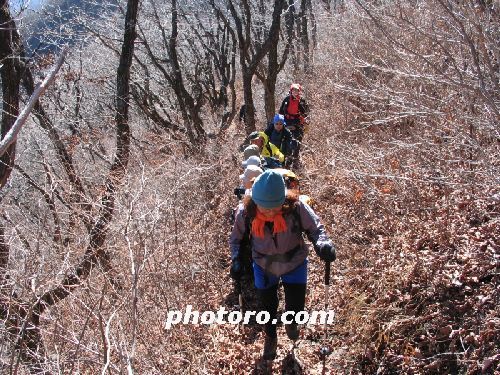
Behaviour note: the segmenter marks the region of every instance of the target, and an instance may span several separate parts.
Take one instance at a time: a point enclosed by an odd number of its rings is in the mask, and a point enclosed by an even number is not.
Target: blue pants
[[[264,270],[260,266],[253,262],[254,277],[256,289],[267,289],[277,285],[281,277],[282,282],[288,284],[306,284],[307,280],[307,267],[308,261],[306,258],[304,262],[295,269],[279,277],[271,274],[266,274]]]

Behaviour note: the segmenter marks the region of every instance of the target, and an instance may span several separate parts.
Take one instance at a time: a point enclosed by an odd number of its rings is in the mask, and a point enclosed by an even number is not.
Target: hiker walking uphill
[[[256,177],[264,172],[258,165],[249,164],[245,169],[243,174],[239,175],[240,181],[240,187],[235,189],[234,192],[237,196],[240,201],[245,195],[250,195],[250,191],[254,181]]]
[[[249,238],[248,235],[240,245],[238,257],[240,267],[231,269],[231,276],[237,283],[239,288],[241,289],[241,284],[239,279],[242,275],[253,276],[252,268],[251,251],[249,243]],[[251,191],[254,181],[264,171],[258,166],[249,164],[246,168],[243,174],[239,176],[241,183],[241,187],[234,190],[239,200],[238,206],[241,206],[243,198],[251,195]],[[233,212],[233,221],[235,213],[238,209],[237,207]]]
[[[252,254],[255,286],[262,311],[266,311],[271,318],[265,326],[265,341],[263,355],[263,360],[272,360],[276,357],[277,339],[276,325],[272,321],[277,317],[278,300],[278,284],[281,278],[284,287],[286,311],[293,315],[304,310],[307,278],[308,248],[301,233],[306,233],[319,257],[326,262],[333,262],[336,257],[335,249],[318,217],[310,206],[302,202],[292,192],[287,192],[282,175],[274,170],[267,170],[256,179],[253,185],[251,197],[246,197],[238,209],[230,238],[231,255],[232,259],[231,276],[235,277],[234,270],[242,269],[239,258],[241,244],[249,232]],[[299,338],[299,328],[297,324],[285,324],[287,336],[294,341]]]
[[[294,83],[290,87],[289,93],[282,103],[279,112],[281,114],[285,117],[286,127],[291,131],[293,138],[297,141],[293,143],[293,153],[294,163],[298,162],[298,158],[300,150],[300,142],[303,140],[305,121],[309,111],[307,103],[302,97],[302,88],[300,84]]]
[[[290,87],[289,93],[282,102],[279,112],[279,114],[284,115],[287,126],[291,131],[294,137],[300,141],[302,139],[304,123],[309,111],[306,101],[302,97],[302,88],[300,84],[294,83]]]
[[[265,133],[269,138],[269,142],[275,145],[282,152],[285,157],[285,166],[289,165],[290,159],[287,157],[290,156],[292,152],[292,135],[290,131],[285,127],[285,120],[283,115],[277,114],[273,117],[273,121],[269,123],[267,129],[266,127]]]
[[[297,195],[299,200],[313,208],[314,200],[308,195],[301,193],[300,189],[299,180],[297,176],[293,171],[286,169],[280,168],[276,168],[275,171],[281,174],[285,182],[286,189],[292,192]]]
[[[272,168],[281,167],[285,160],[285,157],[278,147],[273,144],[269,142],[268,136],[262,131],[253,131],[249,136],[250,143],[258,146],[260,151],[260,155],[265,159],[265,163],[264,167],[268,168]]]
[[[246,147],[243,152],[243,160],[246,160],[252,156],[255,156],[260,157],[260,150],[258,146],[253,144]]]

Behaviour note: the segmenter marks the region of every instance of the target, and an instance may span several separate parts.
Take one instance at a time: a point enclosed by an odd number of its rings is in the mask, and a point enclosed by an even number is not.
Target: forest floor
[[[335,324],[329,326],[326,336],[322,325],[303,326],[295,351],[282,326],[278,328],[278,354],[272,365],[273,373],[292,374],[343,374],[446,373],[491,374],[500,371],[500,340],[499,274],[500,238],[500,191],[493,187],[479,195],[483,198],[471,199],[466,191],[448,191],[439,186],[423,187],[419,195],[428,205],[417,210],[405,210],[396,204],[398,192],[382,187],[380,196],[374,199],[336,176],[318,175],[319,164],[307,150],[302,157],[304,167],[297,172],[302,179],[302,191],[313,195],[316,210],[338,248],[338,259],[333,264],[328,307],[336,312]],[[260,360],[264,340],[261,326],[214,325],[209,330],[214,349],[207,353],[207,370],[211,373],[261,373],[262,364]],[[312,252],[310,257],[306,306],[309,311],[324,309],[323,263]],[[222,265],[221,274],[225,279],[223,304],[231,310],[237,303],[228,274],[227,253],[221,253]],[[225,220],[228,213],[227,206],[232,202],[229,197],[219,207],[221,220]],[[256,307],[256,300],[250,291],[245,294],[247,309]],[[323,359],[319,353],[323,346],[331,348],[332,354]],[[283,311],[282,289],[279,310]]]

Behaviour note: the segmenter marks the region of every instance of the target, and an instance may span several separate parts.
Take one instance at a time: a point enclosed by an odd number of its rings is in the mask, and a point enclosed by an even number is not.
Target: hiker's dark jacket
[[[319,241],[329,241],[328,237],[323,226],[318,217],[308,205],[298,200],[296,208],[297,215],[292,212],[284,215],[287,226],[287,231],[282,233],[273,234],[272,230],[266,225],[264,239],[251,235],[252,257],[255,262],[267,272],[279,276],[288,273],[303,263],[303,261],[307,258],[309,250],[304,240],[300,227],[307,235],[310,241],[315,244]],[[239,254],[240,244],[244,237],[246,228],[245,211],[242,203],[237,209],[235,221],[232,232],[230,236],[230,247],[233,258]],[[290,254],[291,249],[293,256],[285,261],[274,261],[270,263],[266,261],[266,256],[277,254]],[[300,223],[297,223],[298,216],[300,216]]]
[[[298,109],[298,113],[289,113],[288,110],[289,104],[291,99],[291,95],[287,95],[289,96],[286,96],[282,103],[280,108],[279,113],[280,114],[284,115],[285,119],[285,121],[288,120],[292,120],[299,119],[300,116],[305,117],[309,114],[308,113],[309,110],[305,100],[303,98],[299,98]]]
[[[292,150],[292,135],[289,129],[287,129],[284,125],[282,131],[278,132],[274,127],[274,125],[271,121],[268,125],[264,133],[269,137],[269,142],[273,144],[279,148],[282,153],[286,156],[290,155]]]

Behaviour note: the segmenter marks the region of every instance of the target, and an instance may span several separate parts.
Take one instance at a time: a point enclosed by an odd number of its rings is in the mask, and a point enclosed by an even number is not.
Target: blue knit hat
[[[258,205],[265,208],[273,208],[281,206],[285,202],[286,192],[285,184],[281,174],[272,170],[268,170],[256,178],[252,190],[252,200]]]
[[[276,124],[278,122],[282,122],[285,126],[285,120],[284,115],[280,114],[276,114],[273,119],[273,124]]]

